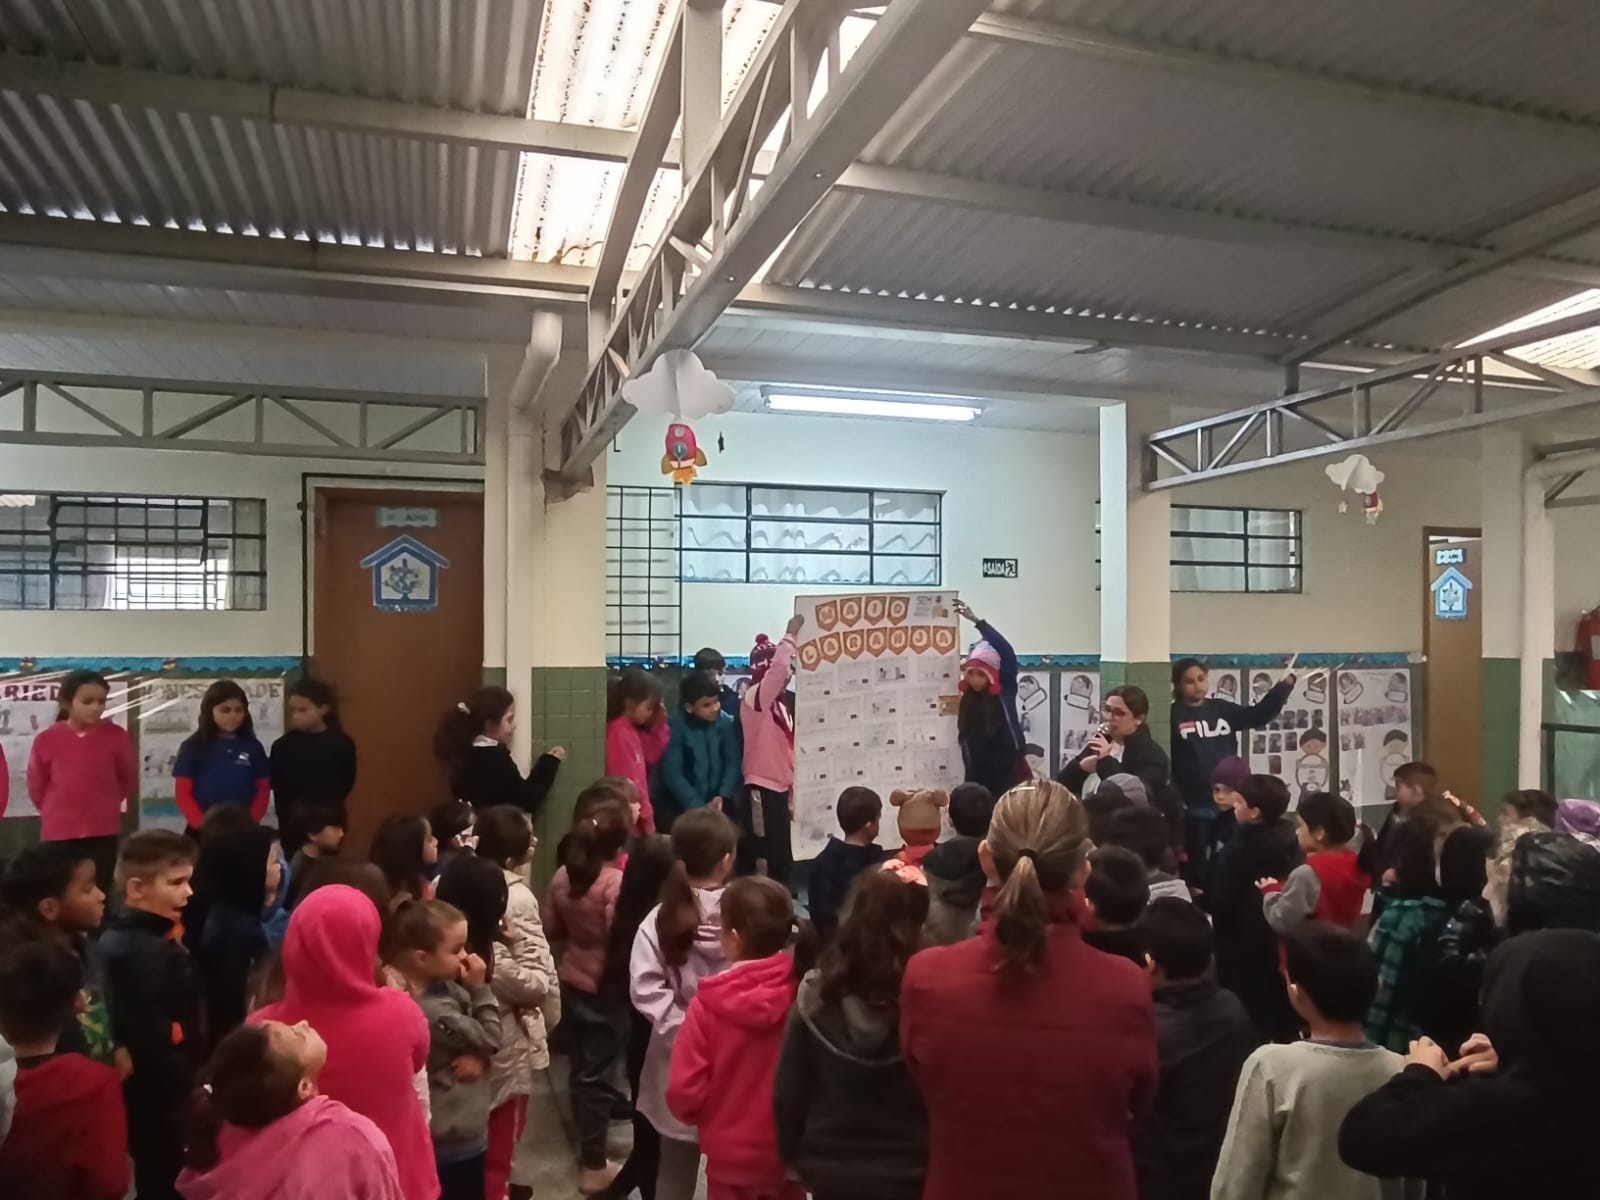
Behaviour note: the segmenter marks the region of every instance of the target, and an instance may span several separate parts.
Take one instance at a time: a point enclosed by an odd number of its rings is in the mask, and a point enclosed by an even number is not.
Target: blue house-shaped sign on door
[[[410,536],[400,536],[360,561],[360,567],[372,573],[374,608],[390,611],[423,612],[436,610],[438,604],[440,571],[450,566],[448,559]]]
[[[1431,585],[1434,603],[1434,617],[1443,620],[1466,620],[1468,615],[1468,594],[1473,588],[1473,583],[1455,567],[1451,565]]]

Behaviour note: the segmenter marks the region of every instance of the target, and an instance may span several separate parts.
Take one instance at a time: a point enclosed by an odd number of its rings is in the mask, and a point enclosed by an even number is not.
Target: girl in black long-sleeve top
[[[270,776],[281,842],[290,857],[301,848],[304,838],[294,816],[303,805],[315,805],[341,813],[356,781],[357,759],[355,743],[341,727],[336,694],[329,684],[307,676],[292,684],[287,692],[291,728],[273,744],[270,754]]]
[[[435,739],[435,752],[448,768],[453,796],[469,803],[477,810],[504,804],[513,805],[535,817],[546,800],[566,752],[559,746],[540,756],[525,779],[510,752],[509,745],[515,729],[516,713],[513,694],[503,688],[489,685],[477,691],[445,715]]]

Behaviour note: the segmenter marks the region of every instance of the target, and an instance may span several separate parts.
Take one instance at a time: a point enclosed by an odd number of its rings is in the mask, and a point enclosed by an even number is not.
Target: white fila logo
[[[1189,721],[1181,722],[1178,727],[1181,738],[1187,739],[1192,737],[1207,738],[1230,736],[1234,733],[1229,722],[1222,717],[1213,722],[1201,721]]]

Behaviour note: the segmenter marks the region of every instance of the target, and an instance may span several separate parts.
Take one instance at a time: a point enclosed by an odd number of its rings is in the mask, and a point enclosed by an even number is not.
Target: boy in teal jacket
[[[734,719],[722,712],[719,683],[711,674],[696,671],[685,678],[680,688],[681,710],[673,715],[670,741],[660,765],[660,775],[674,814],[709,807],[722,811],[737,801],[742,775],[742,751]],[[661,815],[658,811],[658,827],[665,829]]]

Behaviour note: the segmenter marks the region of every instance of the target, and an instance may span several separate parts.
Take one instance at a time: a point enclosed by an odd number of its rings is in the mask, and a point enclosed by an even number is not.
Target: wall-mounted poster
[[[1057,760],[1057,771],[1063,765],[1076,759],[1103,722],[1101,703],[1099,674],[1097,670],[1063,669],[1059,676],[1061,692],[1059,752]]]
[[[1393,775],[1396,768],[1414,758],[1410,673],[1403,668],[1339,669],[1333,673],[1333,686],[1337,696],[1340,778],[1340,793],[1359,809],[1383,805],[1393,800]]]
[[[27,789],[27,770],[34,737],[56,720],[58,709],[56,694],[61,682],[61,672],[45,676],[15,677],[0,681],[0,748],[3,752],[9,778],[9,800],[5,813],[6,818],[38,816]],[[115,713],[125,703],[127,680],[110,680],[113,689],[108,698],[108,710],[115,714],[107,718],[126,727],[126,717]]]
[[[1051,751],[1052,734],[1051,723],[1055,692],[1055,677],[1046,669],[1024,669],[1019,673],[1017,701],[1018,713],[1022,728],[1026,757],[1035,779],[1042,780],[1051,776],[1055,768]]]
[[[1219,667],[1208,671],[1208,680],[1211,697],[1233,703],[1248,704],[1252,702],[1248,693],[1249,684],[1247,671],[1230,667]]]
[[[886,800],[880,843],[892,849],[901,845],[887,797],[896,789],[928,788],[949,790],[964,778],[955,722],[959,698],[960,643],[953,592],[797,597],[796,610],[806,621],[801,630],[796,681],[796,772],[794,848],[796,859],[812,859],[838,830],[835,809],[839,794],[848,786],[869,786]]]
[[[139,694],[140,828],[165,828],[181,831],[186,824],[174,802],[173,766],[180,744],[197,729],[201,698],[214,679],[164,679],[151,681]],[[248,699],[255,735],[267,750],[284,731],[284,680],[280,677],[237,679]],[[266,823],[276,823],[270,807]]]
[[[1292,809],[1308,793],[1328,790],[1331,784],[1329,726],[1331,680],[1335,673],[1324,667],[1299,672],[1294,689],[1280,716],[1263,728],[1245,733],[1247,758],[1253,771],[1278,777],[1289,787]],[[1246,671],[1251,676],[1263,672]]]

